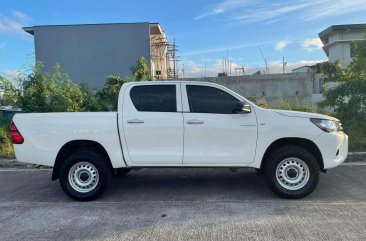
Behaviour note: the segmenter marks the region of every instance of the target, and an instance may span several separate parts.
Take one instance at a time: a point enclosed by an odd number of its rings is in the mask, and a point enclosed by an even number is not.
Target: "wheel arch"
[[[52,174],[52,180],[55,180],[59,178],[59,174],[60,168],[62,164],[62,160],[72,153],[73,153],[80,150],[91,149],[98,152],[99,153],[105,158],[110,169],[113,170],[113,168],[110,157],[104,147],[99,143],[95,141],[87,140],[74,140],[68,142],[62,146],[57,155],[55,161]]]
[[[324,171],[324,164],[322,155],[319,148],[318,147],[314,142],[308,139],[303,138],[291,137],[286,137],[288,138],[284,138],[278,139],[274,141],[269,145],[264,154],[261,161],[261,165],[260,168],[262,169],[263,165],[266,160],[266,159],[271,152],[277,148],[281,146],[288,145],[301,147],[308,151],[314,156],[318,163],[321,170]]]

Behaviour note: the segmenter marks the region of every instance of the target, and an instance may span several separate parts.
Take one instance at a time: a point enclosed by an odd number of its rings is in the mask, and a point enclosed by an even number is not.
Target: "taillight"
[[[11,139],[13,144],[22,144],[24,141],[24,139],[13,122],[14,121],[11,121],[10,126],[10,131]]]

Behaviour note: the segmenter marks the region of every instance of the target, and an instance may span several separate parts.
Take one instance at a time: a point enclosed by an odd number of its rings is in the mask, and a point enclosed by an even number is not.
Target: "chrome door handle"
[[[204,122],[205,121],[194,119],[190,120],[189,120],[185,123],[190,124],[203,124]]]
[[[127,120],[127,123],[134,124],[141,124],[145,122],[143,120],[135,119],[130,119],[132,120]]]

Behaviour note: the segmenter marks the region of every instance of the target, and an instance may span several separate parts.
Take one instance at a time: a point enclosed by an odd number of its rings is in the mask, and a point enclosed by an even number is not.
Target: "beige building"
[[[323,49],[326,54],[331,62],[339,60],[342,66],[347,66],[351,62],[353,55],[353,43],[351,42],[357,41],[364,40],[366,33],[366,24],[349,24],[347,25],[333,25],[318,34],[320,38],[324,45]]]
[[[167,38],[165,34],[158,23],[154,24],[150,23],[150,56],[151,76],[155,79],[167,79],[168,75],[168,63],[169,65],[168,58],[168,42]]]

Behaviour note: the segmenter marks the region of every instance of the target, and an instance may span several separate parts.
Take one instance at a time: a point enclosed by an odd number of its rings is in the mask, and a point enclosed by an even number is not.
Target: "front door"
[[[135,164],[148,165],[152,164],[157,165],[182,164],[183,152],[183,115],[181,111],[181,105],[180,84],[147,84],[143,85],[132,86],[126,89],[123,100],[122,109],[122,113],[123,132],[127,148],[129,160]]]
[[[184,138],[184,158],[183,163],[191,165],[230,165],[251,163],[254,159],[256,147],[257,133],[257,125],[255,113],[234,113],[234,110],[242,101],[228,92],[218,87],[197,85],[198,84],[182,84],[182,89],[184,116],[184,127],[185,131]]]

